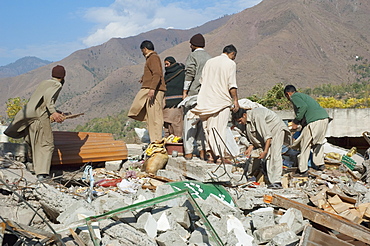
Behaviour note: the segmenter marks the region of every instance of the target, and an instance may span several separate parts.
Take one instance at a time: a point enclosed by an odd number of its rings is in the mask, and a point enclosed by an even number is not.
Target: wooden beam
[[[292,208],[299,209],[302,213],[303,217],[308,219],[314,222],[349,236],[365,243],[370,244],[370,230],[360,225],[354,223],[338,215],[327,212],[314,207],[309,206],[275,194],[272,196],[265,195],[264,201],[271,201],[271,204],[287,209]]]
[[[3,242],[6,225],[5,222],[1,222],[3,223],[0,223],[0,245],[3,245]]]
[[[299,246],[315,246],[313,245],[328,246],[338,245],[343,246],[353,246],[353,244],[351,244],[335,237],[328,234],[320,231],[316,229],[311,226],[306,226],[303,232],[303,233]]]
[[[19,233],[25,237],[31,239],[36,238],[50,242],[55,241],[54,237],[55,238],[53,233],[48,232],[25,225],[9,220],[7,220],[6,223],[6,225],[12,228],[12,230],[13,230]]]
[[[82,240],[75,232],[74,230],[70,228],[69,230],[76,243],[79,245],[77,246],[86,246],[86,245]]]

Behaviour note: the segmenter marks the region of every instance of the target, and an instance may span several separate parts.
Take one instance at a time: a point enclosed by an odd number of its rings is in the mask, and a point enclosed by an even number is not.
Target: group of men
[[[240,109],[236,112],[232,114],[232,119],[235,125],[240,127],[247,141],[243,142],[246,146],[245,156],[253,159],[253,164],[251,174],[257,173],[261,170],[266,176],[270,188],[282,188],[281,182],[283,165],[282,150],[283,145],[299,149],[297,176],[308,176],[308,164],[312,151],[312,161],[317,169],[324,170],[324,144],[326,140],[325,136],[329,121],[328,113],[311,97],[305,94],[297,92],[296,88],[292,85],[287,85],[284,90],[285,96],[291,101],[296,115],[291,124],[291,131],[278,115],[273,111],[263,107],[248,109]],[[302,127],[299,137],[292,143],[291,132],[298,129],[298,125]],[[255,149],[255,155],[251,155]]]
[[[219,139],[225,139],[226,129],[230,114],[230,108],[236,112],[239,108],[237,93],[236,74],[236,65],[234,61],[238,50],[232,45],[225,46],[221,55],[213,58],[204,50],[205,40],[203,34],[196,34],[190,40],[191,52],[186,60],[185,66],[179,63],[172,57],[164,58],[165,70],[165,75],[161,76],[162,70],[160,58],[154,50],[154,44],[147,40],[142,42],[140,47],[146,59],[143,75],[141,81],[142,86],[135,98],[129,111],[128,116],[134,119],[147,122],[147,127],[151,143],[162,139],[162,126],[165,125],[165,134],[172,134],[182,137],[185,153],[184,157],[188,160],[192,159],[195,151],[193,146],[197,146],[200,159],[215,162],[222,157],[225,146],[218,144]]]
[[[312,98],[307,95],[297,92],[293,85],[286,86],[284,93],[293,104],[296,115],[290,130],[277,114],[266,108],[244,109],[239,107],[237,91],[235,58],[237,54],[236,48],[232,44],[224,47],[222,54],[213,58],[204,50],[205,42],[203,35],[197,34],[190,39],[191,52],[187,58],[185,64],[177,63],[174,57],[166,57],[164,61],[165,67],[165,74],[164,78],[159,75],[162,71],[160,59],[151,41],[144,41],[141,45],[142,51],[147,60],[141,82],[142,86],[133,103],[129,112],[131,118],[147,122],[151,142],[162,139],[162,128],[164,124],[165,134],[174,134],[183,138],[184,158],[190,160],[196,152],[200,159],[213,163],[228,162],[224,157],[226,147],[226,132],[231,113],[234,124],[242,127],[243,133],[247,140],[245,154],[249,158],[254,150],[257,154],[253,159],[254,168],[264,166],[267,180],[271,188],[281,188],[281,182],[283,162],[282,157],[282,145],[295,146],[300,149],[298,175],[307,175],[308,163],[312,149],[313,155],[312,159],[318,168],[323,168],[324,160],[323,145],[325,141],[325,135],[329,119],[327,112]],[[298,124],[303,127],[300,137],[291,144],[291,131],[297,129]],[[166,105],[162,105],[164,96]]]
[[[281,153],[283,144],[291,145],[290,138],[290,131],[285,123],[271,110],[264,108],[246,109],[240,108],[238,101],[236,77],[236,65],[234,61],[237,54],[236,48],[232,45],[225,46],[221,55],[212,58],[204,49],[205,41],[203,34],[196,34],[190,40],[191,53],[187,57],[185,65],[176,62],[175,58],[169,56],[164,59],[165,71],[164,76],[160,56],[155,52],[153,42],[146,40],[139,45],[143,55],[146,59],[143,76],[140,81],[141,87],[134,100],[127,116],[140,121],[146,121],[151,143],[162,139],[163,126],[167,135],[172,134],[182,137],[183,141],[185,159],[189,160],[193,158],[194,153],[198,152],[199,158],[212,163],[218,163],[227,161],[224,157],[226,145],[226,131],[230,116],[230,111],[234,124],[242,127],[242,131],[247,139],[245,155],[249,158],[254,150],[260,150],[254,159],[258,166],[263,162],[266,167],[266,175],[271,188],[281,188],[282,158]],[[19,138],[24,137],[30,148],[35,172],[39,181],[48,178],[54,146],[51,128],[51,120],[60,123],[65,119],[64,114],[55,109],[55,102],[63,85],[66,72],[63,66],[57,65],[52,70],[52,78],[41,82],[25,107],[19,111],[12,122],[4,133],[12,138]],[[292,145],[298,145],[300,150],[299,161],[299,168],[300,174],[305,175],[308,168],[307,164],[312,148],[313,152],[313,162],[319,167],[324,164],[323,147],[329,117],[325,110],[313,99],[307,95],[297,92],[294,86],[287,85],[284,92],[286,96],[293,104],[296,115],[291,128],[296,129],[298,125],[303,126],[302,134]]]

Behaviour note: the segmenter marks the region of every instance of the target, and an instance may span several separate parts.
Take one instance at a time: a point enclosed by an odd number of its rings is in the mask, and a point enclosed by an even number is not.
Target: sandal
[[[233,162],[227,159],[223,159],[223,162],[219,157],[215,163],[218,164],[224,164],[222,163],[227,164],[233,164]]]
[[[268,187],[266,188],[271,189],[282,189],[283,188],[281,184],[282,183],[275,183],[268,185]]]
[[[205,161],[209,158],[206,157],[208,157],[204,150],[201,150],[199,154],[199,159]]]
[[[191,154],[185,154],[184,156],[185,160],[192,160],[193,155]]]

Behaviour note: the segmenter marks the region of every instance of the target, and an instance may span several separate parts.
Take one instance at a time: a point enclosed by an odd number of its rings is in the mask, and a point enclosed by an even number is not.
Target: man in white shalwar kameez
[[[199,115],[201,120],[202,120],[207,142],[207,152],[211,155],[214,163],[220,157],[224,156],[225,145],[226,141],[226,129],[228,121],[230,117],[230,109],[232,109],[235,113],[239,108],[237,92],[236,73],[236,65],[234,61],[238,50],[232,45],[228,45],[223,49],[223,53],[219,56],[209,59],[206,63],[203,69],[201,79],[200,78],[201,87],[198,95],[197,106],[191,110],[194,114]]]

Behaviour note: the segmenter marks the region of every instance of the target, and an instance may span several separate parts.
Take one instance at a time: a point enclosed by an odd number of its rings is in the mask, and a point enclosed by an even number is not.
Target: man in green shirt
[[[292,85],[287,85],[284,90],[285,96],[292,102],[296,116],[292,123],[292,128],[293,130],[297,129],[300,124],[303,128],[300,137],[292,144],[300,147],[300,153],[298,156],[298,166],[300,174],[307,175],[308,166],[308,162],[311,150],[312,150],[313,162],[320,170],[324,170],[324,158],[323,145],[326,141],[325,135],[326,133],[329,121],[329,116],[325,109],[320,106],[313,98],[305,94],[297,92],[295,87]]]

